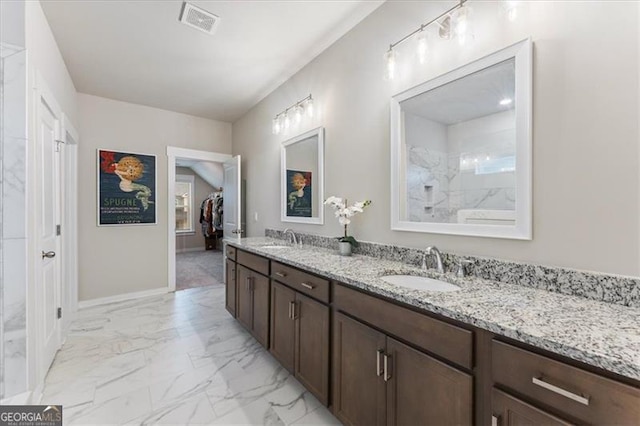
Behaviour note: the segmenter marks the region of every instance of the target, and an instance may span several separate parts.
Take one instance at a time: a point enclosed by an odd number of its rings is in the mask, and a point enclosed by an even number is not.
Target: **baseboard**
[[[176,254],[181,253],[193,252],[204,251],[202,252],[206,251],[204,247],[198,247],[196,248],[190,248],[178,249],[176,250]]]
[[[114,296],[92,299],[78,302],[78,309],[79,309],[123,301],[140,298],[168,293],[171,290],[167,287],[160,288],[144,291],[128,293]]]
[[[28,405],[32,403],[32,392],[28,391],[23,393],[7,398],[0,400],[0,405]]]

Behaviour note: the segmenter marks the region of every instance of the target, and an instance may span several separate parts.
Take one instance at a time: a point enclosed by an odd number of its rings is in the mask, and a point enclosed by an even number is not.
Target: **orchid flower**
[[[339,220],[340,225],[344,226],[344,236],[339,239],[343,242],[348,242],[355,246],[358,244],[354,237],[348,236],[347,227],[351,222],[350,218],[354,216],[358,213],[364,212],[364,208],[371,204],[371,200],[366,200],[358,202],[351,206],[347,206],[347,201],[339,197],[331,196],[325,200],[324,204],[330,206],[335,210],[333,215]]]

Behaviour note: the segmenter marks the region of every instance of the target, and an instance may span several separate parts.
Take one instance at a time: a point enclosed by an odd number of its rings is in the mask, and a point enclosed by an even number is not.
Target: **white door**
[[[41,324],[40,325],[43,349],[42,367],[44,372],[48,370],[60,345],[60,326],[61,322],[58,317],[58,309],[60,305],[61,268],[60,255],[60,239],[58,227],[60,223],[60,154],[59,150],[64,145],[56,143],[56,118],[42,97],[39,106],[38,141],[37,154],[40,171],[38,194],[40,208],[38,212],[41,267],[41,276],[38,284],[42,288],[36,289],[39,299]]]
[[[241,228],[241,214],[242,210],[241,201],[241,156],[237,155],[223,164],[224,170],[224,176],[223,191],[224,197],[223,234],[225,238],[231,238],[235,236],[239,239],[244,231]]]

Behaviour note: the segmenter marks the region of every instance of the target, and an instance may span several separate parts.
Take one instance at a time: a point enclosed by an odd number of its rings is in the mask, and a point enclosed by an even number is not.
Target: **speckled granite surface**
[[[451,274],[440,276],[433,272],[423,272],[420,268],[394,260],[388,260],[361,255],[346,257],[338,256],[335,250],[314,246],[275,248],[264,247],[271,245],[282,246],[284,241],[265,237],[227,241],[231,245],[350,285],[377,294],[503,335],[633,379],[640,380],[640,308],[601,302],[577,296],[571,296],[524,286],[486,280],[474,277],[458,278]],[[406,289],[386,283],[380,276],[397,273],[429,276],[457,284],[462,290],[449,293],[441,293]]]
[[[629,277],[575,270],[566,268],[552,267],[473,256],[459,256],[455,254],[442,252],[443,261],[446,271],[454,270],[458,259],[462,258],[471,262],[466,268],[470,275],[489,280],[521,285],[569,295],[574,295],[596,300],[628,306],[640,307],[640,278]],[[361,241],[360,247],[354,250],[354,253],[412,264],[420,265],[424,250]],[[305,244],[321,247],[337,249],[337,240],[333,238],[296,232],[296,235],[301,236]],[[266,237],[282,238],[282,231],[266,229]],[[429,259],[429,265],[433,268],[433,259]]]

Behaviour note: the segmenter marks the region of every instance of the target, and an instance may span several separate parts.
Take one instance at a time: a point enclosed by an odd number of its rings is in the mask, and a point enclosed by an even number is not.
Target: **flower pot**
[[[351,243],[347,242],[339,242],[339,254],[343,256],[351,256],[352,252],[352,247]]]

